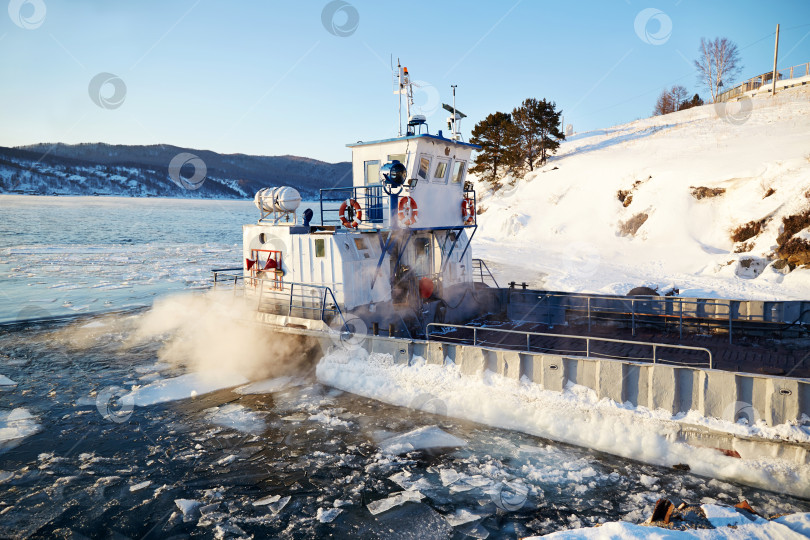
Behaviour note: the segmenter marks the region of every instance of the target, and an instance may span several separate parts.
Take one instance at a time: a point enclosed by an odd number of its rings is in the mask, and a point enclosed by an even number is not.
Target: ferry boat
[[[322,352],[332,343],[392,355],[395,362],[410,363],[416,356],[438,364],[456,364],[467,375],[491,371],[513,379],[540,384],[544,389],[562,391],[572,383],[592,389],[598,397],[678,415],[693,411],[735,422],[750,409],[770,425],[805,422],[810,413],[810,373],[801,346],[785,354],[785,340],[805,336],[810,319],[810,302],[775,302],[646,295],[615,296],[532,290],[525,284],[500,287],[484,262],[473,258],[471,243],[478,228],[477,195],[468,177],[473,151],[481,148],[462,140],[458,126],[464,115],[456,109],[454,88],[447,133],[430,133],[425,117],[410,112],[414,87],[405,68],[398,68],[398,94],[406,99],[406,130],[388,139],[352,143],[352,185],[321,188],[319,201],[305,204],[294,186],[264,188],[253,199],[260,214],[258,221],[243,226],[243,264],[239,268],[214,271],[214,286],[233,286],[254,309],[255,318],[276,331],[319,343]],[[727,433],[698,434],[685,428],[678,436],[691,443],[743,455],[741,439]],[[756,457],[762,452],[788,456],[805,467],[810,451],[803,445],[789,445],[763,439],[748,456]],[[779,337],[775,347],[762,339]]]
[[[481,261],[473,261],[470,245],[477,229],[476,194],[467,177],[472,152],[481,148],[462,140],[457,126],[464,115],[448,104],[450,134],[430,133],[425,116],[410,113],[414,90],[406,68],[400,68],[399,85],[408,105],[406,132],[389,139],[351,143],[353,185],[321,189],[318,203],[301,211],[301,195],[291,186],[261,189],[253,199],[260,214],[259,222],[243,226],[244,267],[240,271],[246,297],[255,302],[261,321],[278,326],[315,329],[328,327],[392,336],[423,337],[429,323],[464,323],[495,308],[498,298],[473,280],[473,274],[482,272]],[[217,281],[223,280],[223,272],[215,273]]]

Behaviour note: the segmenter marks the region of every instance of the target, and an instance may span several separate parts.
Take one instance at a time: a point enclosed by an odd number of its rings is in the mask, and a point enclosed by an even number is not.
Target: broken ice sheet
[[[444,516],[450,525],[454,527],[475,521],[490,515],[488,514],[478,514],[465,509],[461,508],[456,510],[453,514],[446,515]]]
[[[406,503],[407,502],[419,502],[425,497],[419,491],[404,491],[390,495],[388,498],[375,501],[368,504],[367,508],[372,515],[376,515]]]
[[[201,502],[196,500],[184,499],[176,499],[174,502],[183,515],[183,521],[189,521],[192,517],[197,509],[201,506]]]
[[[328,508],[326,509],[322,508],[318,508],[317,513],[317,519],[322,523],[330,523],[343,511],[338,508]]]
[[[206,410],[206,418],[211,422],[218,425],[231,428],[244,433],[259,434],[265,430],[266,426],[265,422],[261,414],[251,410],[241,405],[235,404],[229,404],[218,407],[214,407]]]
[[[143,489],[149,486],[152,482],[148,480],[147,480],[134,485],[130,485],[129,489],[131,493],[132,492],[135,492]]]
[[[253,502],[253,506],[258,506],[267,505],[274,502],[276,502],[282,497],[279,495],[273,495],[258,500]]]
[[[434,486],[428,479],[422,476],[417,476],[408,471],[400,471],[387,478],[397,484],[405,490],[414,491],[430,491],[439,486]]]
[[[380,448],[384,453],[393,454],[402,454],[417,450],[427,450],[447,448],[457,448],[466,446],[467,442],[444,431],[435,425],[415,429],[406,433],[395,436],[380,443]]]
[[[461,526],[456,530],[469,537],[480,539],[485,539],[489,537],[490,532],[479,523],[469,523]]]
[[[291,496],[281,497],[279,494],[275,495],[269,496],[253,502],[253,506],[267,506],[274,514],[278,514],[289,502],[291,500]]]

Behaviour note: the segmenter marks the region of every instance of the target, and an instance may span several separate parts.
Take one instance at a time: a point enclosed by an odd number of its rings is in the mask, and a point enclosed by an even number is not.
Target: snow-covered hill
[[[319,188],[343,186],[351,184],[351,163],[327,163],[312,159],[293,156],[253,156],[241,154],[220,154],[205,150],[188,149],[167,145],[136,146],[93,143],[70,145],[56,143],[14,148],[0,147],[0,193],[76,195],[107,195],[147,197],[220,198],[252,198],[257,190],[267,186],[280,185],[295,185],[305,197],[317,197]],[[184,152],[199,158],[206,166],[206,177],[198,189],[186,189],[178,182],[171,179],[168,168],[173,159]],[[184,177],[192,177],[197,170],[190,166],[183,172]]]
[[[544,166],[511,185],[509,179],[493,194],[479,182],[479,229],[474,246],[476,255],[494,263],[502,278],[526,279],[549,289],[624,294],[637,285],[647,285],[662,291],[678,287],[682,296],[716,296],[744,299],[810,299],[810,270],[778,261],[777,238],[784,229],[783,218],[810,212],[810,89],[804,88],[734,104],[708,105],[570,137]],[[788,231],[797,243],[810,238],[809,220],[795,219],[800,232]],[[731,240],[735,229],[747,223],[749,234],[760,231],[745,242]]]

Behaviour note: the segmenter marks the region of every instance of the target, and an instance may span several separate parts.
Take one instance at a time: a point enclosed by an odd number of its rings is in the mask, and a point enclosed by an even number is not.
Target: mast
[[[407,67],[403,67],[404,75],[404,85],[406,93],[406,111],[407,119],[410,120],[411,114],[411,106],[413,102],[413,95],[412,88],[408,71]]]
[[[403,86],[402,77],[402,70],[399,58],[398,59],[397,73],[398,81],[398,87],[397,91],[399,100],[399,110],[398,133],[398,137],[402,137],[402,118],[401,120],[402,112],[402,98],[401,100]]]
[[[457,119],[456,110],[456,91],[457,85],[451,85],[453,96],[453,119],[452,140],[456,140],[457,131],[456,130]]]

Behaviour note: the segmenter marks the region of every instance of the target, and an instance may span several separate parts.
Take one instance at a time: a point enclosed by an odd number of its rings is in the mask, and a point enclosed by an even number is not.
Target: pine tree
[[[500,176],[517,164],[519,157],[518,133],[510,114],[497,112],[489,115],[483,120],[477,123],[472,132],[471,142],[482,147],[475,160],[476,164],[470,171],[481,176],[483,180],[496,184]]]
[[[518,131],[520,148],[519,155],[522,162],[532,171],[536,160],[540,157],[540,164],[545,163],[549,154],[555,153],[559,145],[560,140],[564,139],[564,134],[561,130],[560,121],[561,111],[555,111],[555,103],[528,97],[512,114],[513,121]]]

